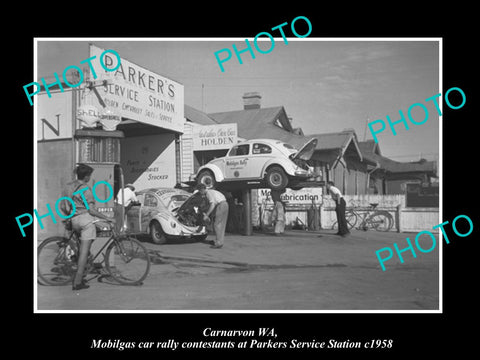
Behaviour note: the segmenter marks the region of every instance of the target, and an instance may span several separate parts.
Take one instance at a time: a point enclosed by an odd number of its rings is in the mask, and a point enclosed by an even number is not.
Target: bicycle
[[[136,239],[123,234],[118,234],[114,228],[113,224],[109,223],[109,227],[105,229],[111,231],[110,237],[95,255],[89,254],[84,274],[88,274],[95,270],[97,264],[103,268],[102,263],[105,263],[105,268],[108,275],[121,284],[126,285],[142,285],[150,270],[151,263],[147,249]],[[39,246],[37,252],[37,266],[39,282],[44,285],[48,285],[59,286],[71,283],[77,269],[78,250],[80,246],[79,234],[72,230],[69,237],[62,237],[58,236],[45,239]],[[106,247],[106,250],[101,263],[94,263],[94,262]],[[97,219],[94,223],[100,222]]]
[[[356,228],[366,231],[370,229],[370,228],[375,230],[384,232],[388,231],[393,227],[394,221],[393,217],[388,211],[384,210],[375,210],[379,203],[370,203],[370,208],[365,211],[355,210],[353,207],[345,212],[345,216],[347,224],[349,230],[355,227],[360,217],[361,220],[360,225]],[[336,222],[332,225],[332,229],[338,229],[338,223]]]

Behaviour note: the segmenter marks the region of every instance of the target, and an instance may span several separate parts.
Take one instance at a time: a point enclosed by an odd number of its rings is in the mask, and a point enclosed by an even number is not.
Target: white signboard
[[[208,150],[227,149],[237,143],[237,123],[231,123],[229,124],[208,125],[204,126],[199,125],[193,127],[193,150],[196,151]]]
[[[295,191],[287,188],[285,193],[281,194],[281,200],[285,202],[289,205],[305,205],[314,203],[315,205],[319,205],[322,201],[322,187],[316,187],[314,188],[304,188],[300,190]],[[258,195],[257,200],[258,204],[262,204],[266,201],[267,204],[273,204],[273,202],[270,193],[271,189],[258,189]]]
[[[72,91],[67,91],[63,92],[54,93],[54,99],[48,97],[46,92],[40,93],[37,97],[36,103],[37,109],[37,140],[41,141],[42,140],[63,139],[72,137]]]
[[[173,134],[159,134],[146,136],[124,138],[121,142],[121,163],[123,171],[125,184],[130,183],[134,184],[137,190],[155,187],[173,187],[176,182],[175,143]]]
[[[106,106],[122,117],[178,132],[183,132],[184,112],[184,85],[150,71],[122,58],[119,66],[115,55],[93,45],[90,45],[90,57],[96,56],[95,61],[100,61],[100,56],[104,53],[102,61],[109,70],[118,67],[115,71],[107,71],[101,68],[95,70],[97,76],[96,80],[91,73],[88,79],[92,81],[105,80],[111,80],[111,84],[103,86],[97,89]],[[90,92],[88,96],[90,101],[97,106],[101,107],[94,93]]]

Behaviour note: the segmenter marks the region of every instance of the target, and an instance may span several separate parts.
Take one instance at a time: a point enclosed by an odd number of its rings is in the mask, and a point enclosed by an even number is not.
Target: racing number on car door
[[[235,146],[229,151],[228,155],[225,160],[225,175],[226,179],[232,180],[242,178],[248,178],[249,152],[249,144],[243,144]]]

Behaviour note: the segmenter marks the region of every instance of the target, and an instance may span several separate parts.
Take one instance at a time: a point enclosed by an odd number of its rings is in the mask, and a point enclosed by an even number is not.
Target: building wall
[[[54,212],[55,203],[61,196],[62,190],[67,183],[73,180],[72,149],[72,144],[71,139],[65,139],[56,141],[41,141],[37,143],[37,200],[36,209],[40,215],[47,214],[47,209],[46,204],[49,204]],[[41,220],[45,229],[41,229],[37,221],[38,240],[42,240],[50,236],[63,235],[63,227],[61,223],[61,218],[56,216],[57,224],[54,224],[50,216]]]
[[[386,180],[386,194],[388,195],[399,194],[403,194],[405,193],[405,189],[403,184],[407,182],[407,180]]]
[[[176,183],[175,135],[171,133],[132,137],[128,137],[121,140],[121,165],[123,169],[125,183],[133,183],[138,190],[154,187],[174,187]]]

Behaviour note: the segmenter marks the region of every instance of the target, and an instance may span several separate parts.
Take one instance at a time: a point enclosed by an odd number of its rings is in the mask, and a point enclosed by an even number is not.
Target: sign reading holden
[[[196,151],[204,150],[227,149],[237,143],[237,123],[230,123],[228,124],[224,124],[200,126],[195,126],[193,130],[193,149]]]
[[[107,107],[111,109],[122,117],[178,132],[183,132],[184,112],[184,88],[182,84],[152,72],[122,58],[120,64],[115,71],[97,71],[98,80],[112,80],[109,84],[104,85],[99,92]],[[99,47],[90,44],[90,56],[103,56],[102,61],[107,68],[117,66],[119,61]],[[93,104],[99,103],[94,94],[90,94]]]

